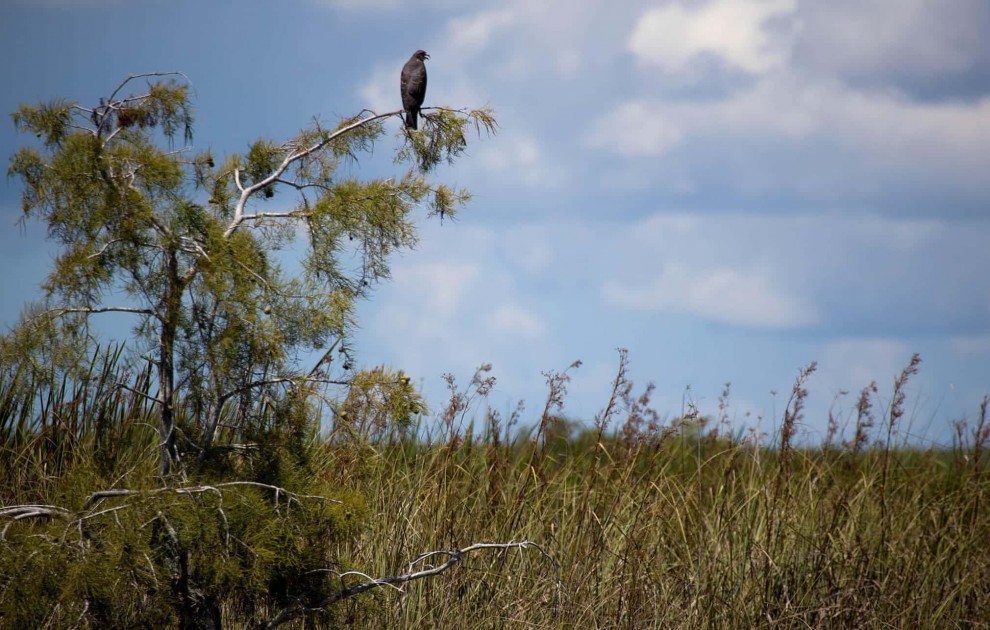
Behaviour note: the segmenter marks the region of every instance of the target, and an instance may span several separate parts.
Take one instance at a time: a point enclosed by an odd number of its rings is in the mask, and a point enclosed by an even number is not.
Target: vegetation
[[[463,151],[468,123],[494,129],[490,113],[440,110],[426,116],[422,133],[402,136],[396,159],[411,166],[399,180],[338,179],[335,166],[382,137],[387,114],[367,114],[326,131],[318,124],[285,144],[260,141],[217,166],[212,156],[157,147],[192,125],[184,86],[164,78],[139,95],[118,96],[133,76],[94,109],[59,101],[18,111],[14,122],[39,136],[43,147],[18,151],[10,170],[25,183],[24,211],[45,221],[64,249],[47,284],[47,303],[29,309],[17,327],[0,339],[0,626],[16,628],[465,627],[531,628],[978,627],[990,618],[990,537],[987,399],[972,421],[960,420],[953,448],[914,449],[899,440],[908,383],[920,364],[916,356],[895,381],[889,407],[878,409],[876,383],[862,390],[848,437],[833,417],[823,444],[802,447],[798,431],[814,363],[799,374],[775,436],[733,433],[727,424],[728,387],[717,418],[704,418],[694,410],[667,421],[651,405],[652,385],[637,394],[626,376],[626,352],[621,352],[612,394],[592,423],[578,424],[560,416],[570,372],[547,373],[547,403],[531,418],[519,407],[506,418],[486,404],[495,380],[483,365],[463,390],[449,376],[450,400],[432,419],[404,373],[381,368],[354,371],[346,344],[352,301],[367,296],[367,282],[388,276],[387,254],[416,240],[409,212],[423,202],[439,213],[451,212],[467,195],[427,181],[426,172]],[[109,311],[136,317],[135,353],[95,343],[88,320]],[[276,255],[301,229],[308,235],[299,276],[283,273]],[[294,362],[295,353],[318,348],[324,358],[308,370]],[[266,211],[257,205],[286,192],[293,196],[289,209]],[[107,302],[121,290],[127,301]]]
[[[893,448],[886,434],[896,435],[912,364],[896,382],[891,408],[875,412],[876,386],[864,388],[848,441],[836,434],[821,448],[797,447],[785,425],[773,445],[726,433],[721,419],[686,416],[663,424],[649,405],[649,389],[635,396],[621,365],[612,399],[593,426],[582,430],[555,414],[566,391],[567,373],[550,375],[548,404],[531,429],[520,429],[521,410],[505,419],[482,403],[494,381],[483,368],[464,391],[451,380],[451,399],[431,432],[426,424],[330,422],[330,432],[315,431],[319,416],[311,409],[302,425],[279,424],[250,449],[228,452],[197,480],[161,488],[148,454],[156,448],[147,373],[137,375],[122,389],[114,352],[94,356],[88,379],[47,389],[6,370],[0,383],[2,507],[0,618],[9,627],[197,626],[197,609],[212,609],[225,627],[262,627],[275,621],[321,627],[405,628],[410,627],[976,627],[990,616],[990,549],[987,402],[972,423],[961,421],[954,449]],[[807,372],[797,382],[783,422],[798,424]],[[459,566],[422,582],[411,575]],[[504,541],[485,550],[469,546],[486,541]],[[372,582],[369,576],[389,578],[394,587]]]
[[[385,135],[384,121],[402,112],[366,113],[326,128],[318,121],[283,143],[255,140],[246,153],[217,160],[210,152],[174,147],[177,134],[191,141],[193,119],[187,85],[176,72],[131,76],[91,109],[65,100],[21,107],[12,117],[19,130],[37,136],[42,147],[24,146],[12,157],[9,173],[22,181],[24,217],[42,220],[62,250],[45,285],[46,302],[31,309],[0,346],[0,359],[10,363],[30,355],[30,370],[71,373],[94,344],[89,335],[90,319],[113,312],[133,317],[135,337],[142,343],[141,360],[153,366],[157,390],[154,409],[158,427],[160,477],[168,477],[181,463],[184,450],[202,465],[224,426],[236,433],[255,431],[270,401],[284,398],[287,390],[345,383],[350,358],[336,362],[333,348],[348,356],[347,341],[355,301],[367,296],[374,283],[389,276],[389,254],[417,242],[411,210],[425,204],[432,214],[453,214],[469,195],[425,177],[438,163],[454,161],[466,148],[468,126],[494,131],[496,123],[487,109],[463,113],[442,108],[427,116],[423,133],[404,134],[395,161],[406,166],[401,176],[360,180],[339,174],[340,167],[370,149]],[[193,448],[181,447],[177,404],[186,404],[196,426]],[[301,353],[325,350],[324,360],[308,371],[293,360]],[[282,266],[300,250],[299,273],[288,273]],[[128,93],[141,79],[149,80],[145,91]],[[305,246],[287,249],[299,238]]]

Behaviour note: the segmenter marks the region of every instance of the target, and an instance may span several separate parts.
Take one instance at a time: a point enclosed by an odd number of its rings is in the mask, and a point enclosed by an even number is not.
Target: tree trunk
[[[173,250],[168,252],[166,270],[168,285],[163,305],[160,341],[160,353],[158,365],[160,390],[159,394],[160,416],[159,438],[160,458],[160,477],[163,481],[173,470],[178,461],[178,455],[175,440],[174,393],[174,358],[176,333],[181,304],[182,287],[178,271],[177,253]]]

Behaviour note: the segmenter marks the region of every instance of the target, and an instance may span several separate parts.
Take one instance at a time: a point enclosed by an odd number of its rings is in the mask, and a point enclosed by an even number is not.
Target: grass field
[[[490,383],[483,370],[426,428],[338,422],[335,432],[275,432],[255,449],[226,452],[214,465],[174,484],[187,488],[213,488],[179,495],[156,486],[154,430],[147,424],[148,403],[128,390],[106,388],[119,377],[95,370],[91,382],[33,392],[8,374],[0,391],[3,539],[0,543],[0,627],[91,627],[187,623],[161,539],[183,544],[192,600],[212,602],[227,627],[257,627],[295,605],[286,627],[434,628],[977,628],[990,626],[990,478],[985,451],[990,433],[986,403],[969,422],[959,422],[955,445],[930,449],[895,447],[913,362],[897,380],[888,409],[874,409],[875,388],[863,390],[852,436],[833,435],[814,448],[796,446],[807,370],[795,384],[777,436],[758,443],[693,413],[664,423],[649,407],[649,389],[636,397],[620,370],[613,398],[593,422],[577,425],[555,415],[566,389],[566,374],[551,376],[547,406],[537,417],[502,417],[481,405]],[[433,571],[436,575],[382,586],[334,602],[326,615],[301,611],[373,578]],[[9,506],[46,506],[67,512],[16,519]],[[91,498],[93,491],[128,488],[134,494]],[[313,495],[344,501],[311,507]],[[519,544],[471,549],[475,543]],[[256,483],[258,488],[227,485],[241,481]]]

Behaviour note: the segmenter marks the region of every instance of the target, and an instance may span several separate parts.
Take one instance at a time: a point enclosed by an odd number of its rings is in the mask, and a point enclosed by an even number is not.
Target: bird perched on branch
[[[400,88],[403,107],[406,112],[405,124],[408,129],[418,130],[417,118],[424,100],[427,86],[427,74],[424,61],[430,57],[424,50],[417,50],[406,63],[402,70],[400,80]]]

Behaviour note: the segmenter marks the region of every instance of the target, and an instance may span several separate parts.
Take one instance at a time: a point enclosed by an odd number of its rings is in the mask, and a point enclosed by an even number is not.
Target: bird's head
[[[429,54],[425,51],[420,49],[421,50],[417,50],[414,54],[413,57],[421,60],[425,60],[430,58]]]

